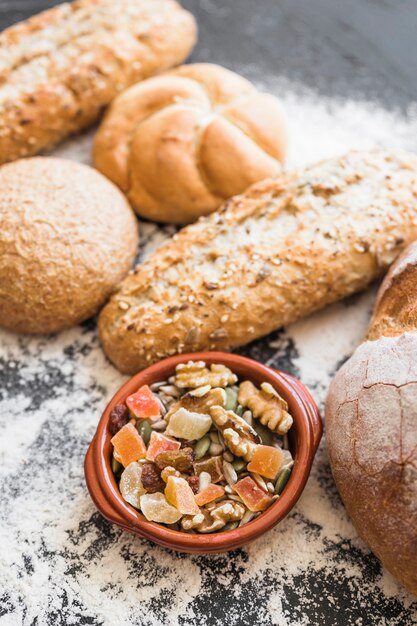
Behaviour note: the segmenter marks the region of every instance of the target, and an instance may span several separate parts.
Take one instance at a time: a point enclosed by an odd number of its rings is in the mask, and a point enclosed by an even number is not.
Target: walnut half
[[[182,388],[196,388],[208,385],[211,387],[225,387],[234,384],[237,380],[237,376],[228,368],[221,364],[211,364],[209,369],[204,361],[191,361],[177,365],[174,382],[177,387]]]
[[[271,386],[270,392],[268,388],[270,386],[264,385],[265,389],[259,389],[250,381],[244,381],[239,385],[238,401],[241,405],[247,407],[251,410],[253,417],[259,419],[261,423],[272,431],[280,435],[287,433],[293,423],[293,419],[287,410],[288,406],[284,399],[279,396]]]
[[[245,420],[237,415],[232,411],[226,411],[222,406],[215,406],[210,409],[210,414],[213,421],[216,426],[222,433],[226,445],[235,456],[243,457],[247,462],[252,459],[256,446],[260,441],[259,436]]]
[[[241,503],[231,500],[227,500],[220,503],[210,510],[206,509],[202,509],[199,513],[193,516],[185,515],[180,522],[184,530],[195,530],[201,533],[208,533],[217,531],[224,527],[228,522],[241,520],[246,511],[245,507]]]

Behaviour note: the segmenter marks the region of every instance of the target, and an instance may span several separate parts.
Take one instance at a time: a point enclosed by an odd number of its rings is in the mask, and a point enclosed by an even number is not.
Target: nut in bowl
[[[321,419],[317,408],[307,389],[292,376],[279,372],[248,358],[226,353],[208,352],[177,356],[162,361],[135,375],[117,392],[105,410],[86,455],[85,470],[87,485],[93,500],[104,517],[128,531],[175,550],[192,553],[215,553],[235,549],[252,541],[276,525],[293,507],[303,491],[322,432]]]

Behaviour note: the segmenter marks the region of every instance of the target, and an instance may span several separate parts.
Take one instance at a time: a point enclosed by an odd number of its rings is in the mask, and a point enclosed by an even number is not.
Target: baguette
[[[417,237],[417,157],[405,153],[391,154],[376,150],[352,152],[340,158],[331,159],[298,172],[282,175],[255,185],[244,194],[228,201],[221,210],[183,229],[126,278],[99,317],[99,328],[102,344],[109,357],[122,372],[134,372],[166,356],[200,350],[231,350],[365,287],[388,267],[407,243]]]
[[[73,133],[81,130],[96,120],[103,108],[121,91],[131,84],[179,63],[187,56],[196,40],[196,28],[194,18],[173,0],[79,0],[72,3],[62,4],[7,29],[0,36],[0,164],[25,156],[32,155]]]
[[[369,340],[361,344],[336,375],[330,386],[326,402],[326,423],[327,445],[332,472],[344,503],[359,534],[393,575],[417,596],[417,331],[417,242],[410,245],[389,271],[380,288],[368,332]]]

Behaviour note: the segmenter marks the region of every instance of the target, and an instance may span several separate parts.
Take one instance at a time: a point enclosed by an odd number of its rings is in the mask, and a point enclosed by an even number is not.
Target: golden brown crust
[[[187,223],[213,211],[228,197],[242,192],[250,185],[266,177],[275,175],[280,171],[286,148],[286,135],[283,115],[278,101],[271,95],[259,93],[248,81],[224,68],[210,64],[186,65],[132,87],[119,96],[112,104],[95,138],[93,157],[95,166],[124,190],[136,211],[147,218],[162,222]]]
[[[327,444],[332,471],[343,500],[358,532],[393,575],[397,577],[411,592],[417,595],[417,314],[415,293],[417,285],[417,243],[412,243],[392,266],[380,287],[368,333],[369,341],[364,342],[338,372],[331,384],[326,402],[326,422]]]
[[[0,325],[13,331],[35,333],[53,332],[80,322],[96,313],[131,267],[136,254],[138,241],[137,220],[122,193],[108,180],[92,168],[75,162],[54,158],[36,157],[0,166]]]
[[[372,319],[370,323],[367,335],[369,339],[376,339],[382,335],[387,336],[399,335],[407,331],[417,331],[417,300],[416,296],[417,276],[417,242],[408,247],[392,267],[386,276],[379,290]]]
[[[5,30],[0,36],[0,163],[34,154],[94,122],[107,104],[127,86],[179,63],[186,57],[195,42],[196,30],[194,18],[173,0],[78,0],[72,3],[62,4]]]
[[[255,185],[243,195],[232,199],[219,211],[182,230],[125,279],[99,317],[100,339],[109,358],[124,372],[134,372],[157,360],[173,354],[210,349],[231,350],[364,287],[383,272],[409,241],[417,237],[417,157],[404,154],[391,155],[382,151],[357,152]]]

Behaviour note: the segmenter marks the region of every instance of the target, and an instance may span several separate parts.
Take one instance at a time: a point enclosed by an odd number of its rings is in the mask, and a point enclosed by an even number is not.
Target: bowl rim
[[[103,412],[87,452],[85,462],[85,476],[88,489],[97,508],[106,519],[135,534],[177,551],[197,553],[213,553],[236,549],[252,541],[272,528],[284,518],[297,502],[306,484],[314,457],[322,435],[322,421],[317,407],[310,393],[298,379],[247,357],[231,353],[215,352],[199,352],[175,356],[164,359],[139,372],[126,381],[113,396]],[[288,403],[290,412],[294,419],[295,435],[297,444],[294,466],[289,480],[281,496],[254,520],[236,529],[201,535],[175,531],[155,522],[148,521],[140,512],[123,500],[111,469],[110,444],[111,437],[107,427],[111,409],[142,385],[162,380],[162,372],[172,375],[176,365],[190,360],[224,364],[237,373],[241,380],[243,371],[249,380],[262,379],[272,384]]]

